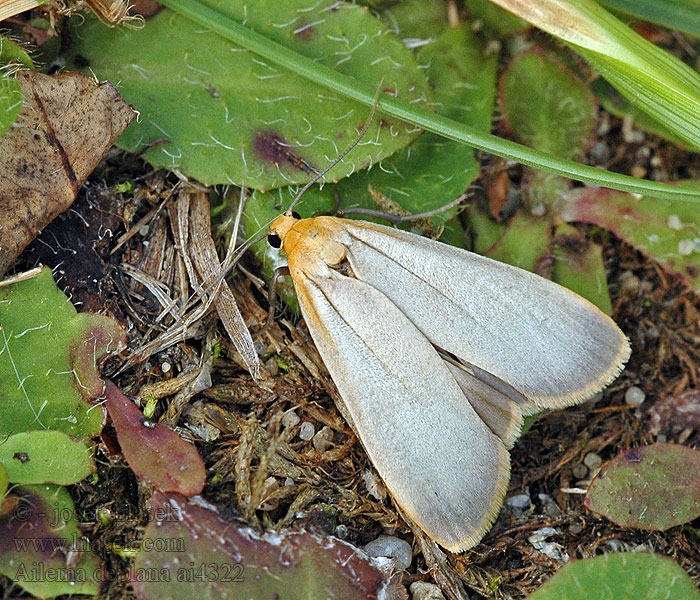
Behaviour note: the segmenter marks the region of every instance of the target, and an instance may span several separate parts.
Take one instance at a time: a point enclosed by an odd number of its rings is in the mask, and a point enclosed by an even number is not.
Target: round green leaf
[[[565,565],[545,584],[529,596],[529,600],[699,600],[700,594],[692,581],[679,565],[670,559],[649,553],[613,553],[589,559],[576,561]]]
[[[596,119],[596,102],[588,87],[558,60],[535,50],[521,53],[512,60],[501,79],[500,95],[504,114],[511,129],[522,142],[537,149],[564,157],[575,159],[583,152],[592,138]]]
[[[75,440],[65,433],[57,430],[24,432],[8,436],[0,446],[0,462],[6,467],[10,482],[24,484],[52,483],[66,485],[77,483],[92,473],[95,468],[90,451],[83,442]]]

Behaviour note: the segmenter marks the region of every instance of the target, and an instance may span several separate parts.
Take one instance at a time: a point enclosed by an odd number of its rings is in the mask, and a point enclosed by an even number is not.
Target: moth
[[[303,317],[343,401],[339,409],[359,437],[370,459],[402,511],[434,540],[452,552],[461,552],[477,544],[492,525],[502,504],[510,477],[509,450],[520,432],[523,417],[545,409],[565,407],[587,400],[614,380],[631,354],[627,339],[612,319],[580,296],[540,276],[476,254],[394,228],[329,216],[300,219],[288,212],[271,222],[269,242],[284,249]]]

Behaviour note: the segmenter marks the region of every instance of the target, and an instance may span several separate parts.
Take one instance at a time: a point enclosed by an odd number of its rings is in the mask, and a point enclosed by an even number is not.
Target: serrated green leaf
[[[652,445],[625,450],[603,467],[591,484],[584,502],[590,510],[603,516],[621,526],[660,531],[694,520],[700,516],[700,452],[681,445],[660,443]]]
[[[80,481],[91,474],[95,468],[91,452],[83,442],[74,439],[59,430],[24,432],[8,436],[0,445],[0,462],[7,470],[10,482],[24,484],[51,483],[61,485],[70,485]]]
[[[531,50],[520,54],[511,61],[500,82],[500,98],[504,114],[511,129],[520,140],[537,149],[573,159],[579,158],[592,139],[596,118],[596,103],[588,87],[568,69],[556,59],[539,51]]]
[[[529,600],[699,600],[700,593],[683,569],[671,559],[654,554],[641,553],[614,553],[587,559],[574,561],[562,567],[553,577],[537,590],[528,596]]]
[[[100,431],[104,418],[104,408],[90,402],[103,390],[96,368],[96,361],[107,351],[114,351],[125,347],[125,333],[115,321],[105,316],[92,314],[78,314],[66,296],[55,286],[50,269],[44,268],[38,276],[0,288],[0,436],[41,429],[53,429],[62,431],[79,439],[87,439]]]
[[[141,112],[141,120],[129,127],[117,143],[130,151],[139,151],[156,140],[169,139],[143,154],[153,165],[174,168],[205,183],[235,183],[262,190],[306,181],[324,168],[348,146],[369,116],[370,110],[261,58],[167,9],[147,21],[143,30],[108,29],[94,18],[72,28],[75,41],[68,58],[69,64],[78,54],[90,61],[90,72],[120,83],[120,93]],[[427,81],[409,49],[367,10],[356,5],[328,0],[264,0],[257,2],[210,0],[208,5],[292,50],[375,87],[383,80],[382,88],[411,103],[424,104],[432,97]],[[325,179],[338,179],[386,157],[413,140],[418,130],[394,118],[376,118],[364,140]]]

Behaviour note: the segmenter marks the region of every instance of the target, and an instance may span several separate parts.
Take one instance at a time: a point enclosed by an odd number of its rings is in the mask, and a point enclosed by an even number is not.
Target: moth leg
[[[282,277],[291,275],[288,266],[281,266],[276,268],[271,279],[268,294],[268,299],[269,307],[268,316],[265,324],[258,331],[251,333],[254,338],[262,334],[271,326],[274,321],[275,315],[275,311],[277,300],[277,290],[278,280]]]

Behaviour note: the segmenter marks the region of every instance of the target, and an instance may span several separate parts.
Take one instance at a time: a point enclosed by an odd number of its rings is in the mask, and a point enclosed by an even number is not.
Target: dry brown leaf
[[[203,282],[212,282],[219,276],[221,267],[211,232],[209,203],[207,195],[201,192],[195,192],[190,195],[190,249],[195,266]],[[235,347],[245,362],[253,378],[257,380],[262,377],[259,360],[251,335],[244,321],[232,292],[226,281],[221,281],[215,296],[214,302],[218,314]]]
[[[17,121],[0,140],[0,275],[5,272],[29,242],[50,222],[73,203],[82,184],[114,142],[136,115],[135,111],[123,100],[111,83],[97,83],[92,79],[79,73],[67,72],[49,76],[29,71],[21,71],[16,75],[24,94],[24,106]]]
[[[0,21],[4,20],[15,15],[31,9],[37,6],[41,3],[41,0],[0,0]]]

